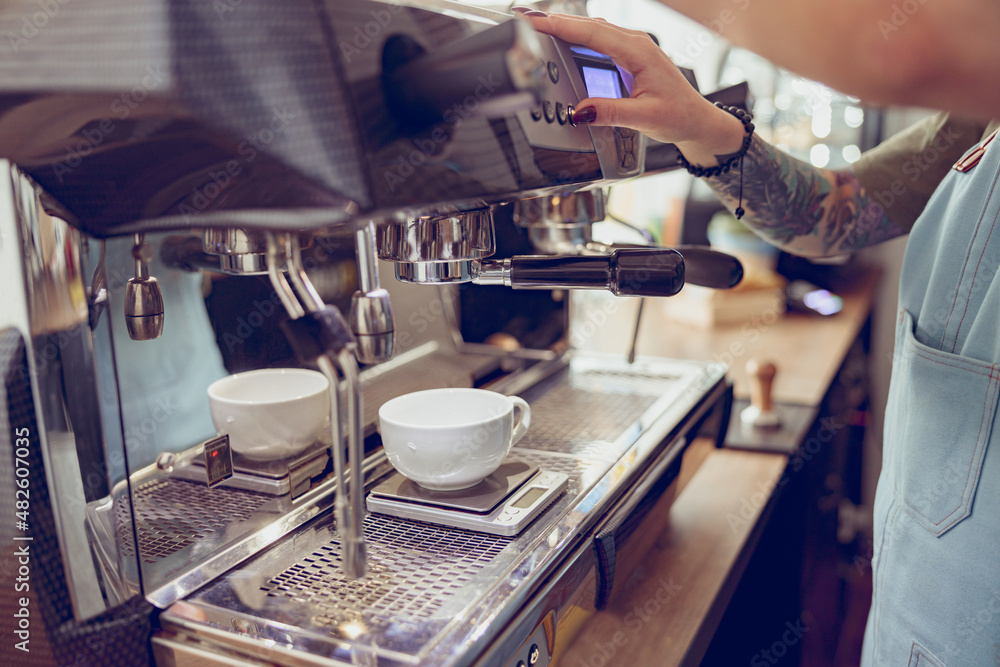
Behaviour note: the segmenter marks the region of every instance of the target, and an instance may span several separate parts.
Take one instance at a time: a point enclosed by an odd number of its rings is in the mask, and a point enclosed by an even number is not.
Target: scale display
[[[568,486],[568,475],[536,469],[519,462],[508,462],[480,484],[463,491],[447,492],[433,492],[421,488],[397,472],[373,489],[367,499],[367,506],[370,511],[387,515],[503,536],[514,536],[521,532]]]

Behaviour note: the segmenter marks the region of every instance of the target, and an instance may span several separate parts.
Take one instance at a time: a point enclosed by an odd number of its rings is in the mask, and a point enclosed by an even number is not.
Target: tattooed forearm
[[[856,177],[849,171],[836,171],[818,168],[793,158],[754,136],[743,162],[742,205],[746,212],[742,220],[765,239],[791,253],[809,256],[825,256],[845,253],[902,235],[903,231],[884,212],[881,206],[867,195]],[[740,195],[740,169],[706,180],[726,206],[733,210],[737,207]]]

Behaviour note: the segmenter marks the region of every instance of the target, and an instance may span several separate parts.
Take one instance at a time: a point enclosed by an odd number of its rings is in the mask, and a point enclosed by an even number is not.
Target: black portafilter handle
[[[712,249],[707,246],[691,245],[679,245],[672,248],[682,254],[685,264],[684,283],[716,289],[728,289],[736,286],[742,280],[744,273],[742,265],[738,259],[732,256]],[[607,252],[613,248],[620,250],[645,249],[655,249],[645,245],[617,244],[610,246],[599,244],[587,244],[590,249]]]
[[[560,256],[516,256],[502,262],[509,265],[509,272],[503,283],[515,289],[606,289],[618,296],[637,296],[664,297],[676,295],[685,283],[685,262],[681,254],[671,249],[655,248],[632,249],[618,249],[607,255]]]
[[[738,259],[730,255],[717,251],[705,246],[683,245],[673,247],[683,256],[685,263],[685,281],[690,284],[716,289],[729,289],[739,284],[744,274],[743,266]]]

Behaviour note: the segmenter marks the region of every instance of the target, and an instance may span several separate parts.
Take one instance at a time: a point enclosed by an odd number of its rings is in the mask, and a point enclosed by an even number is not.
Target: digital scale
[[[218,486],[277,496],[290,495],[294,499],[309,490],[313,479],[325,472],[330,464],[331,456],[329,445],[318,441],[306,450],[295,455],[284,459],[262,461],[248,458],[235,451],[231,451],[230,476],[217,482]],[[221,451],[208,446],[222,438],[216,438],[205,444],[205,456],[194,457],[189,464],[176,468],[172,474],[178,478],[201,483],[215,481],[220,475],[210,474],[215,466],[210,455],[212,451]]]
[[[456,491],[436,491],[423,488],[397,472],[373,489],[367,497],[367,506],[370,511],[391,516],[503,536],[514,536],[521,532],[568,486],[568,474],[545,471],[519,461],[508,461],[481,482],[472,487]]]

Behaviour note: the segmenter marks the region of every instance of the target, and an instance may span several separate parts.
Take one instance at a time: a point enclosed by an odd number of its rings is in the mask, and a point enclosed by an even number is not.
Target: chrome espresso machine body
[[[641,135],[624,129],[573,127],[571,108],[590,91],[627,95],[619,73],[607,57],[536,34],[521,19],[444,0],[377,2],[99,0],[84,4],[7,2],[0,10],[0,145],[0,504],[8,509],[0,525],[0,625],[7,638],[0,653],[18,664],[516,665],[545,663],[570,633],[559,626],[571,611],[599,609],[614,590],[614,555],[675,474],[686,441],[711,417],[726,425],[729,390],[719,364],[584,356],[569,351],[563,335],[536,347],[463,337],[463,322],[478,304],[488,317],[498,293],[530,288],[554,304],[570,289],[606,289],[622,296],[671,296],[689,279],[721,288],[740,280],[738,262],[703,250],[594,246],[586,232],[603,184],[643,174],[648,147]],[[432,506],[417,520],[374,511],[394,477],[376,433],[377,408],[388,399],[417,389],[477,385],[529,400],[535,423],[509,457],[510,485],[495,499],[393,497]],[[261,462],[233,453],[210,419],[205,388],[226,374],[271,366],[304,366],[329,378],[332,429],[302,455]],[[498,232],[517,234],[519,224],[537,250],[522,254],[496,254]],[[558,243],[568,227],[579,242]]]

